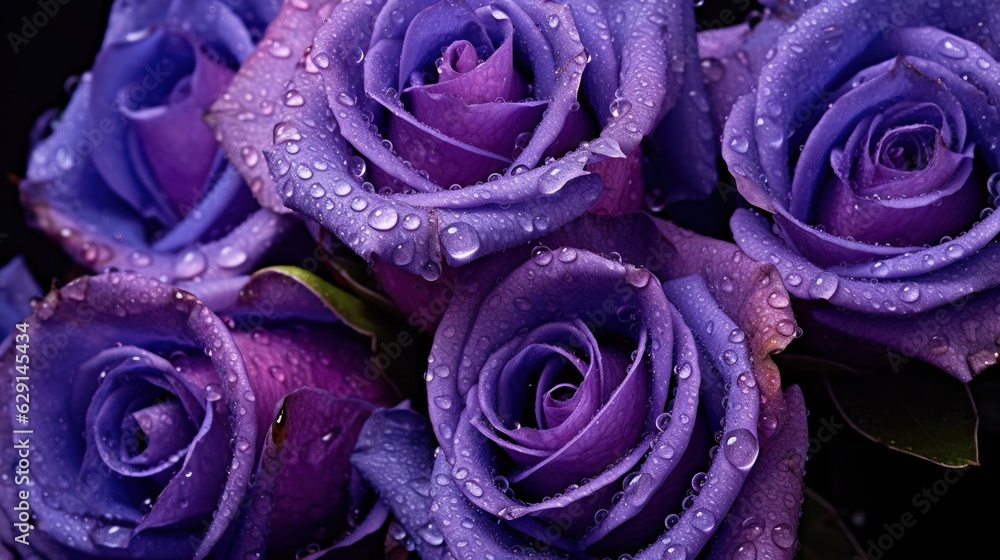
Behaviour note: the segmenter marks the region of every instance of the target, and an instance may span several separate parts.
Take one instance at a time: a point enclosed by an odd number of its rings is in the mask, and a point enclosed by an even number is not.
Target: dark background
[[[864,550],[886,530],[885,525],[895,523],[907,512],[914,514],[917,525],[906,530],[887,552],[871,554],[872,560],[933,557],[956,558],[979,558],[976,549],[997,550],[994,545],[1000,495],[1000,380],[997,371],[988,371],[970,384],[982,417],[979,431],[981,467],[971,469],[924,514],[912,503],[912,497],[942,478],[945,469],[887,449],[864,438],[848,427],[838,430],[832,438],[818,446],[807,465],[807,483],[836,507]],[[98,49],[111,0],[52,0],[60,9],[15,55],[7,33],[22,33],[23,17],[31,18],[40,8],[37,0],[5,0],[0,8],[0,27],[5,41],[0,46],[2,137],[0,164],[0,266],[16,254],[23,254],[44,288],[53,277],[64,280],[81,272],[43,235],[26,226],[18,202],[16,180],[24,174],[28,150],[28,133],[36,118],[49,108],[64,106],[69,97],[66,82],[89,68]],[[785,379],[803,385],[810,410],[810,429],[815,437],[823,423],[844,424],[814,371],[786,371]],[[741,21],[758,6],[745,0],[709,0],[697,9],[700,26],[714,29],[722,23]],[[821,543],[805,542],[801,554],[803,558],[834,558]]]

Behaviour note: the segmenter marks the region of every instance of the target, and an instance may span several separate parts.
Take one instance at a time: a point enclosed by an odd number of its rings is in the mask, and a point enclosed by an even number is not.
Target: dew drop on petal
[[[836,293],[839,281],[837,276],[830,272],[824,272],[819,274],[810,286],[808,292],[809,296],[816,299],[828,299]]]

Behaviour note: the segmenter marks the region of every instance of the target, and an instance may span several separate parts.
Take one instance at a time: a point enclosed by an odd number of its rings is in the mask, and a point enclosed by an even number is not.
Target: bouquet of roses
[[[12,178],[17,218],[52,241],[5,243],[0,282],[0,556],[7,558],[612,559],[652,560],[880,558],[947,540],[938,529],[897,547],[959,481],[972,492],[991,491],[990,463],[979,466],[979,439],[997,431],[996,365],[1000,352],[1000,94],[1000,22],[991,3],[971,0],[786,0],[697,3],[685,0],[113,0],[99,49],[61,108],[44,114],[30,130],[27,166]],[[7,37],[14,55],[32,48],[48,23],[71,17],[68,0],[44,0],[26,5]],[[914,473],[916,481],[892,492],[889,468]],[[947,545],[953,555],[974,538]]]

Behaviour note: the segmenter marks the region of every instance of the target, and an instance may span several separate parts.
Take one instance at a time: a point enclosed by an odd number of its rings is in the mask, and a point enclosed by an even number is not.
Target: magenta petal
[[[285,325],[276,324],[257,328],[248,333],[233,333],[236,343],[245,359],[258,404],[258,444],[264,443],[263,435],[271,423],[276,406],[290,391],[302,386],[318,387],[342,398],[354,398],[383,405],[395,404],[396,396],[390,385],[383,379],[367,380],[365,374],[371,352],[370,341],[342,325],[318,326],[302,332]]]
[[[336,537],[342,534],[348,535],[355,542],[367,535],[354,534],[357,529],[368,531],[378,528],[380,524],[365,523],[364,516],[369,506],[364,504],[366,492],[354,475],[349,458],[364,423],[376,407],[366,401],[338,398],[325,391],[304,386],[283,398],[267,432],[251,495],[252,508],[248,510],[245,528],[238,539],[237,549],[246,554],[265,548],[272,554],[291,553],[313,539],[317,531]]]

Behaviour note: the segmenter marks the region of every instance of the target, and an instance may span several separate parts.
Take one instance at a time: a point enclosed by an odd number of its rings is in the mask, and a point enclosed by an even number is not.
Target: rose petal
[[[301,149],[292,155],[278,149],[268,154],[270,164],[275,170],[281,192],[290,207],[309,213],[320,211],[329,203],[334,209],[322,223],[355,251],[363,256],[393,263],[427,279],[436,279],[441,273],[441,260],[445,257],[450,264],[460,264],[507,246],[516,240],[527,238],[536,231],[545,231],[567,221],[587,207],[596,197],[601,186],[598,179],[579,170],[578,164],[537,169],[499,181],[459,190],[388,197],[374,194],[362,188],[359,179],[348,174],[343,164],[347,157],[346,146],[333,150],[343,140],[323,138],[319,132],[302,126],[284,130]],[[307,99],[316,100],[326,96],[309,74],[301,73],[294,85]],[[303,109],[315,123],[331,123],[322,106],[312,102],[293,110],[304,117]],[[351,214],[365,224],[365,236],[339,216],[338,212]],[[536,197],[540,187],[551,194],[541,199]],[[482,206],[485,194],[493,203]],[[512,204],[508,209],[498,208],[498,204]],[[317,194],[321,205],[317,209]]]
[[[717,135],[713,129],[710,103],[699,58],[699,45],[696,37],[694,12],[682,5],[667,8],[668,12],[653,17],[653,22],[667,14],[665,25],[669,28],[684,30],[668,36],[667,52],[676,54],[671,58],[670,69],[674,74],[667,84],[668,99],[664,106],[669,112],[653,132],[650,172],[653,184],[669,182],[672,186],[661,199],[667,203],[685,200],[702,200],[708,198],[716,188],[716,159],[718,154]]]
[[[250,187],[261,206],[277,213],[288,212],[278,195],[272,178],[263,159],[262,148],[271,145],[274,127],[280,122],[274,109],[284,91],[284,83],[301,60],[315,33],[332,7],[332,2],[315,1],[311,2],[284,2],[277,16],[268,28],[268,36],[243,63],[226,93],[214,104],[206,117],[207,122],[222,136],[221,144],[230,160]]]
[[[743,487],[733,509],[719,530],[717,539],[708,558],[717,559],[745,556],[755,553],[760,557],[783,559],[793,558],[796,550],[797,533],[796,529],[804,490],[803,479],[808,435],[805,406],[800,388],[793,386],[786,390],[784,399],[787,404],[787,414],[772,437],[762,441],[759,458]],[[781,499],[775,499],[780,493]]]
[[[342,398],[355,398],[382,405],[392,405],[397,399],[396,394],[384,378],[367,379],[365,374],[370,354],[370,341],[342,325],[330,325],[306,330],[273,324],[247,332],[236,332],[233,336],[245,360],[262,418],[258,418],[258,444],[264,444],[262,434],[266,432],[277,403],[293,389],[303,386],[319,387]]]
[[[444,539],[432,516],[431,495],[434,439],[425,419],[410,410],[397,409],[375,411],[362,429],[350,463],[360,471],[392,511],[396,519],[407,531],[406,541],[414,546],[421,558],[442,560],[448,556],[448,547],[444,546]],[[395,449],[393,454],[383,452],[386,444]]]
[[[142,161],[150,167],[158,185],[173,208],[183,217],[197,205],[206,178],[216,163],[216,142],[211,131],[202,120],[203,112],[225,89],[234,74],[231,70],[211,60],[198,50],[193,50],[194,62],[191,74],[174,83],[168,96],[157,106],[123,107],[122,111],[130,119],[142,150]],[[102,54],[95,65],[94,72],[100,74],[106,65],[121,64],[120,58],[130,58],[129,48],[118,52],[109,50]]]
[[[245,396],[251,388],[233,341],[222,322],[190,295],[141,276],[128,273],[113,273],[79,279],[57,292],[53,291],[36,306],[29,321],[37,348],[48,348],[49,359],[32,362],[32,388],[52,396],[32,407],[34,436],[46,444],[32,450],[41,454],[32,465],[32,483],[58,488],[60,477],[79,470],[83,460],[79,435],[83,418],[74,401],[86,385],[97,386],[97,371],[66,378],[65,364],[79,364],[117,342],[124,348],[133,345],[141,347],[162,340],[176,341],[191,348],[214,348],[210,359],[221,399],[214,400],[215,414],[242,419],[224,427],[228,432],[219,442],[211,444],[211,455],[231,470],[224,484],[213,488],[211,480],[204,480],[199,494],[217,495],[216,515],[208,521],[203,533],[144,531],[136,524],[139,504],[131,505],[133,521],[117,529],[111,524],[88,526],[81,520],[97,508],[103,513],[116,502],[112,495],[89,495],[87,484],[101,483],[100,477],[32,504],[37,517],[36,532],[86,554],[102,555],[98,542],[113,546],[126,546],[137,555],[189,546],[192,556],[204,558],[237,513],[237,506],[248,483],[253,450],[234,449],[219,455],[217,447],[229,438],[255,439],[255,412]],[[4,371],[14,371],[14,352],[7,350],[0,359]],[[2,489],[5,502],[17,491],[12,478]],[[174,477],[176,484],[198,486],[199,478]],[[0,420],[10,430],[14,412],[8,408]],[[3,460],[11,464],[17,455],[5,452]],[[65,391],[67,381],[79,387],[74,391]],[[91,539],[81,543],[78,536],[91,533]],[[58,342],[62,338],[74,340],[70,346]],[[189,457],[206,455],[193,449]],[[164,496],[166,504],[173,492],[168,490]],[[182,508],[162,506],[177,512]]]
[[[768,259],[779,268],[790,293],[806,299],[824,299],[841,308],[870,314],[906,316],[927,311],[959,300],[964,296],[992,288],[996,284],[991,272],[1000,258],[1000,246],[992,243],[982,250],[971,254],[965,259],[960,241],[941,246],[942,251],[949,255],[947,264],[956,263],[912,278],[893,271],[896,259],[876,262],[870,265],[867,277],[852,277],[840,274],[843,268],[823,269],[813,264],[772,236],[764,216],[738,209],[731,221],[736,241],[754,259]],[[900,261],[911,270],[920,266],[913,262],[918,259],[933,261],[941,252],[927,250],[918,256],[910,255]],[[1000,220],[988,219],[990,229],[997,227]],[[882,278],[884,269],[886,279],[872,284],[869,277]],[[970,242],[978,242],[981,238],[966,234]]]
[[[877,317],[859,316],[828,309],[817,309],[811,313],[819,322],[838,331],[887,347],[908,357],[914,357],[937,366],[963,382],[968,382],[988,367],[995,364],[1000,347],[993,334],[1000,327],[997,323],[998,290],[994,287],[990,287],[953,301],[951,306],[941,309],[930,308],[927,312],[900,317]]]
[[[348,461],[363,425],[376,407],[366,401],[338,398],[325,391],[306,386],[284,397],[268,430],[251,494],[251,506],[245,513],[245,528],[241,533],[234,554],[269,551],[273,554],[297,550],[303,543],[315,540],[313,535],[320,531],[340,541],[343,534],[354,543],[368,536],[357,531],[371,532],[382,526],[376,519],[354,518],[358,511],[367,513],[370,508],[361,503],[365,496],[361,481],[352,476],[353,469]],[[380,513],[384,522],[385,509],[376,508],[373,513]],[[335,541],[332,550],[340,548]]]
[[[276,0],[247,0],[235,5],[217,0],[195,0],[148,3],[141,5],[115,3],[112,8],[102,47],[128,39],[133,33],[161,23],[167,23],[179,27],[187,27],[200,37],[212,38],[212,42],[237,44],[240,48],[233,52],[244,58],[253,48],[251,36],[259,37],[278,11],[280,2]]]
[[[393,84],[398,92],[411,85],[411,76],[433,67],[435,60],[442,51],[457,41],[465,41],[474,49],[480,48],[484,50],[482,58],[488,58],[493,52],[495,46],[470,4],[457,2],[426,2],[424,7],[411,18],[406,18],[406,30],[393,58],[398,59],[395,65],[399,67],[398,80]],[[370,65],[366,67],[366,73],[378,70]],[[508,73],[512,71],[512,67],[505,69]],[[378,43],[373,43],[372,48],[376,47]],[[392,9],[391,3],[386,8]]]
[[[120,126],[122,114],[114,110],[114,91],[105,92],[113,112],[93,123],[91,119],[106,108],[95,100],[93,75],[85,74],[52,135],[38,145],[32,155],[26,179],[20,185],[24,203],[36,225],[58,240],[75,259],[95,271],[110,267],[140,271],[164,280],[223,277],[249,270],[295,222],[276,219],[271,213],[254,210],[253,201],[245,195],[238,178],[224,166],[200,204],[160,240],[148,230],[149,225],[139,210],[124,202],[107,183],[90,156],[94,150],[118,146],[118,152],[106,157],[119,179],[127,182],[131,174],[120,155],[139,141],[124,138],[127,126]],[[175,41],[179,35],[156,31],[153,35],[138,37],[133,48],[142,47],[153,59],[149,69],[139,65],[137,79],[163,83],[166,70],[153,53],[161,42]],[[108,72],[121,75],[125,68],[115,68]],[[138,88],[145,96],[150,94],[148,89]],[[169,224],[178,217],[165,216]]]
[[[23,257],[18,255],[0,269],[0,341],[6,338],[7,334],[14,330],[15,325],[30,313],[30,299],[41,296],[41,291],[32,276]]]

